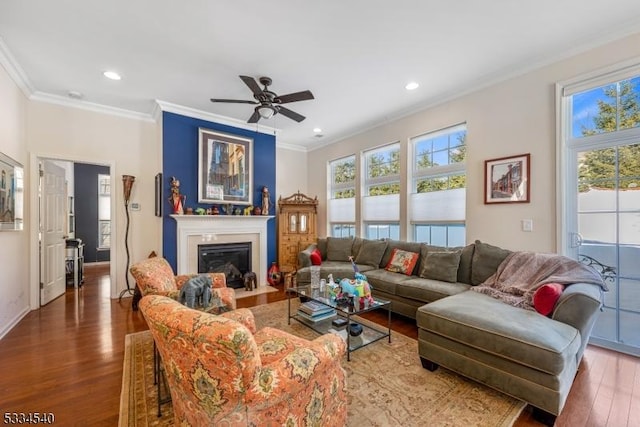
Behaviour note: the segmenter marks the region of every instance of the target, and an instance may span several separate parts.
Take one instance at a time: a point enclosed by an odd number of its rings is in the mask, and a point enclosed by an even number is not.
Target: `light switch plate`
[[[533,221],[530,219],[523,219],[521,223],[522,223],[522,231],[527,232],[531,232],[533,228]]]

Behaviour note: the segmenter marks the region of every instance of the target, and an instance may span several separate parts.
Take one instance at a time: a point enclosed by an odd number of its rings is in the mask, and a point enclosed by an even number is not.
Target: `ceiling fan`
[[[249,118],[248,123],[257,123],[261,118],[268,119],[279,113],[297,122],[303,121],[305,117],[281,105],[282,104],[306,100],[314,99],[313,95],[309,90],[287,94],[280,96],[268,89],[272,82],[271,78],[267,77],[260,77],[259,81],[264,87],[262,90],[255,79],[251,77],[241,75],[240,77],[253,93],[255,101],[245,100],[219,99],[212,98],[211,102],[254,104],[255,106],[253,115]]]

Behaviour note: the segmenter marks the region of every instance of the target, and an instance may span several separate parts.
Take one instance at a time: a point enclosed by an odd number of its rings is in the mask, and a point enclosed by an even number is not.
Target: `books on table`
[[[334,317],[336,314],[336,310],[331,307],[322,304],[314,301],[308,301],[300,305],[298,309],[298,315],[303,318],[312,322],[316,322]]]

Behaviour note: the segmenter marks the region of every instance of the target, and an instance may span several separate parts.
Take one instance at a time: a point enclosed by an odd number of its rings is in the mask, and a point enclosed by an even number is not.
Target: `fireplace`
[[[250,269],[255,272],[258,278],[258,286],[266,286],[267,270],[267,223],[273,216],[257,215],[246,216],[242,215],[170,215],[176,221],[177,255],[177,274],[190,274],[198,271],[199,245],[238,243],[251,242]]]
[[[225,273],[227,287],[240,288],[244,287],[243,277],[245,273],[251,271],[251,261],[252,257],[251,252],[252,247],[251,242],[207,244],[198,245],[198,273],[217,272]]]

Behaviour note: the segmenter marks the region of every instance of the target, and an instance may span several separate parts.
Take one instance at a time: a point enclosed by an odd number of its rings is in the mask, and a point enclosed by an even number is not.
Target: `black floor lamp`
[[[127,288],[120,293],[119,300],[127,293],[133,295],[134,293],[133,289],[131,289],[129,282],[129,272],[130,256],[128,242],[129,227],[130,223],[129,208],[128,209],[132,187],[136,177],[129,175],[123,175],[123,189],[124,201],[126,217],[125,240],[126,262],[126,267],[125,271],[126,283]]]

